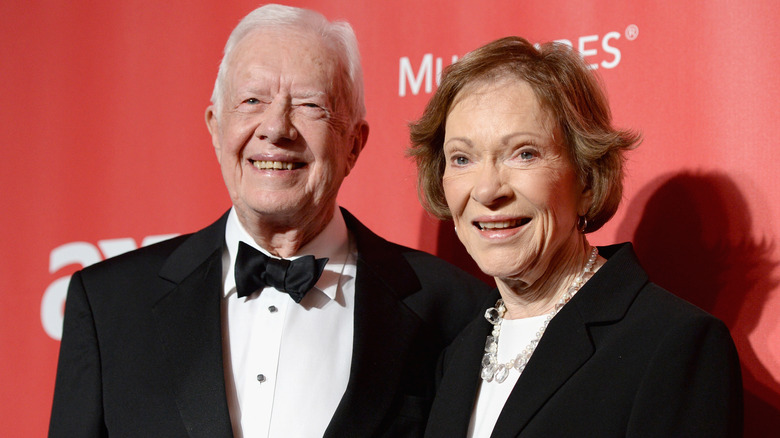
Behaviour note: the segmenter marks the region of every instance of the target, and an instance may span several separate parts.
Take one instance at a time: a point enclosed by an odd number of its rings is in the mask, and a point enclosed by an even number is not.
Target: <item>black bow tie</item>
[[[240,242],[235,267],[235,276],[237,292],[239,298],[251,295],[255,291],[266,286],[270,286],[289,294],[296,303],[300,302],[304,296],[317,282],[329,258],[316,259],[311,255],[303,256],[293,260],[280,259],[269,257],[244,242]]]

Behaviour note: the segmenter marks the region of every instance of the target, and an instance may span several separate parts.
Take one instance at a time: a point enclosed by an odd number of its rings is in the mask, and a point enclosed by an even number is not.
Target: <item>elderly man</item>
[[[348,23],[331,23],[316,12],[268,4],[243,19],[228,39],[206,120],[233,207],[215,223],[205,229],[105,261],[74,274],[68,296],[49,436],[274,437],[421,436],[431,402],[433,369],[439,352],[472,316],[487,286],[433,256],[392,244],[375,235],[335,203],[339,187],[354,166],[368,136],[356,39]]]

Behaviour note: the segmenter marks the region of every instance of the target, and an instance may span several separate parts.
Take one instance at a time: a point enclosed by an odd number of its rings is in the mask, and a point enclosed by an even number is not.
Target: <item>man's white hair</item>
[[[293,31],[306,30],[320,36],[325,44],[332,48],[338,59],[339,67],[344,76],[333,80],[342,84],[341,90],[347,109],[347,117],[354,123],[365,118],[363,79],[357,40],[352,27],[345,21],[330,22],[321,14],[311,10],[275,4],[268,4],[254,10],[241,20],[232,32],[226,44],[211,99],[218,115],[223,103],[224,83],[227,73],[230,55],[237,44],[250,33],[264,28],[288,28]]]

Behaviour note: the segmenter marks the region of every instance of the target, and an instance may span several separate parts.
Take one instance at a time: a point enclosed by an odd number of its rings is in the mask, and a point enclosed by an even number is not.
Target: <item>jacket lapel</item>
[[[226,398],[222,357],[221,329],[222,253],[226,215],[212,225],[190,236],[172,253],[161,271],[160,276],[173,283],[172,289],[161,297],[152,310],[156,320],[160,339],[166,358],[177,405],[186,428],[192,437],[232,437],[232,430]]]
[[[358,436],[372,436],[376,434],[383,419],[383,414],[388,412],[400,385],[405,364],[410,360],[409,353],[415,337],[419,334],[421,322],[400,300],[406,296],[417,291],[421,287],[414,272],[396,247],[371,232],[346,211],[342,210],[347,226],[356,238],[358,251],[357,274],[355,290],[354,339],[349,384],[325,434],[326,437]]]
[[[550,323],[526,368],[512,391],[498,419],[492,435],[493,438],[506,437],[515,437],[540,408],[593,353],[594,349],[590,341],[584,324],[572,307],[566,306],[554,319],[555,324]]]
[[[624,315],[639,290],[647,281],[647,276],[636,261],[630,243],[600,248],[600,253],[611,261],[600,269],[550,323],[526,368],[511,393],[498,419],[492,435],[493,438],[517,436],[551,396],[592,356],[595,350],[589,336],[589,325],[596,323],[604,323],[621,319]]]
[[[445,438],[466,436],[480,383],[481,362],[487,336],[492,332],[492,326],[481,316],[469,324],[444,353],[441,364],[446,370],[439,383],[435,402],[429,418],[429,429],[426,434],[426,438]],[[487,308],[493,305],[500,296],[495,289],[486,301],[483,307]]]

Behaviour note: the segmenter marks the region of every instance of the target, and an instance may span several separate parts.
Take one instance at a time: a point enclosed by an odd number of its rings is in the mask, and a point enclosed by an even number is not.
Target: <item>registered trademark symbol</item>
[[[626,27],[625,34],[626,38],[631,41],[635,40],[638,36],[639,34],[639,30],[638,26],[632,24]]]

